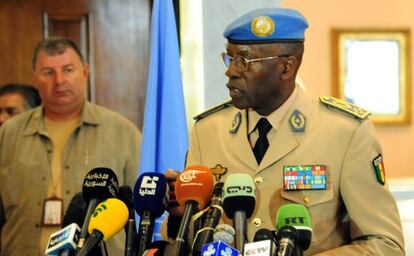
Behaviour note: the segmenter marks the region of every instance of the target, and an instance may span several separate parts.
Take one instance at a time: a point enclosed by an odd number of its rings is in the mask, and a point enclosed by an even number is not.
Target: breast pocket
[[[41,174],[42,172],[39,165],[30,165],[22,163],[14,163],[1,167],[0,174],[0,188],[1,196],[6,212],[11,213],[20,205],[26,204],[27,205],[38,200],[36,196],[45,194],[47,186],[47,178]]]
[[[286,191],[282,190],[281,192],[282,204],[291,203],[296,203],[301,204],[305,206],[311,210],[319,205],[327,204],[334,200],[334,193],[332,185],[328,185],[326,190],[310,190],[290,191]]]
[[[281,191],[282,204],[293,203],[301,204],[305,206],[309,212],[313,230],[312,243],[314,244],[318,244],[322,243],[328,239],[330,235],[332,235],[338,223],[340,204],[341,206],[341,201],[333,185],[328,185],[326,190],[293,191]]]

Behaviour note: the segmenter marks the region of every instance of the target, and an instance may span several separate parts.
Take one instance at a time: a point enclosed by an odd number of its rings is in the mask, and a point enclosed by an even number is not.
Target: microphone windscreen
[[[226,243],[227,244],[232,244],[234,240],[235,232],[234,228],[230,225],[226,224],[220,224],[216,226],[215,232],[213,236],[213,240],[216,241],[222,241]]]
[[[250,218],[253,213],[255,207],[256,201],[256,190],[253,179],[250,175],[241,173],[235,173],[228,176],[224,184],[223,204],[224,210],[228,218],[233,219],[234,213],[238,211],[242,211],[246,213],[246,218]]]
[[[88,231],[90,234],[95,230],[100,231],[103,235],[103,240],[105,241],[120,231],[125,225],[127,221],[129,216],[127,207],[121,200],[114,198],[110,198],[98,204],[91,217],[90,222],[88,227]]]
[[[132,198],[133,194],[131,187],[130,187],[126,185],[125,186],[121,186],[119,187],[119,191],[118,198],[125,203],[128,208],[133,208],[133,202]]]
[[[196,201],[200,209],[203,209],[210,200],[212,196],[214,183],[214,178],[209,168],[205,166],[189,166],[179,175],[176,181],[175,188],[175,193],[177,201],[180,205],[184,205],[188,201]]]
[[[254,242],[259,241],[269,240],[273,241],[274,239],[273,233],[269,229],[263,228],[261,229],[260,229],[256,232],[253,240]]]
[[[68,225],[64,228],[50,235],[49,241],[46,248],[45,254],[50,255],[61,255],[60,253],[65,250],[73,250],[76,248],[76,244],[79,238],[80,230],[79,226],[75,223],[71,223],[73,224]]]
[[[102,167],[98,167],[91,170],[85,177],[82,190],[83,196],[86,202],[88,202],[92,199],[97,199],[101,201],[110,198],[118,196],[119,189],[118,180],[116,174],[110,168]]]
[[[286,204],[281,206],[278,210],[276,217],[276,226],[277,230],[281,230],[283,227],[287,226],[294,227],[298,232],[299,240],[299,244],[302,249],[305,250],[309,248],[311,242],[312,232],[312,228],[311,219],[307,208],[300,204]]]
[[[137,180],[134,187],[134,199],[135,211],[142,217],[143,212],[147,210],[151,211],[155,218],[160,217],[164,212],[167,206],[169,199],[169,192],[168,183],[166,178],[163,174],[159,173],[152,172],[148,172],[141,175]]]
[[[73,223],[76,223],[81,228],[83,224],[87,206],[85,201],[81,192],[78,192],[73,196],[64,215],[62,223],[62,227],[65,227]]]

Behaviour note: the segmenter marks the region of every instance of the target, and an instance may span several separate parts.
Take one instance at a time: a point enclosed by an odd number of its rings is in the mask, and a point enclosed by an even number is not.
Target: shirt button
[[[262,220],[259,218],[254,218],[253,221],[253,226],[258,227],[262,224]]]
[[[65,168],[67,171],[69,169],[69,165],[65,165],[64,169]]]
[[[35,228],[39,228],[40,225],[37,223],[35,224]]]
[[[66,194],[70,194],[70,191],[68,190],[65,191]]]
[[[308,204],[309,202],[310,204],[311,198],[308,196],[304,196],[303,199],[304,203]]]
[[[255,183],[258,184],[262,183],[263,182],[263,178],[260,176],[256,176],[254,179]]]

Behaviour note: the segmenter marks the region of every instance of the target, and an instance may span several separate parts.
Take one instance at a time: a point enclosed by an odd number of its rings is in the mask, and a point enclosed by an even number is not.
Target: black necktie
[[[265,118],[261,118],[257,124],[257,128],[259,133],[259,137],[254,146],[253,151],[258,164],[260,164],[261,161],[265,153],[268,148],[269,144],[267,137],[267,133],[269,132],[272,127],[268,120]]]

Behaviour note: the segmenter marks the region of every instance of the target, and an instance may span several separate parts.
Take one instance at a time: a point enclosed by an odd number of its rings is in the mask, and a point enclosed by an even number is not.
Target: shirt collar
[[[36,133],[42,134],[46,134],[46,130],[43,119],[44,119],[43,108],[43,104],[42,106],[35,108],[32,113],[27,125],[22,135],[32,135]],[[83,124],[95,125],[99,125],[102,121],[98,116],[95,107],[94,109],[91,102],[85,101],[85,103],[81,114],[80,121],[80,126]]]
[[[277,109],[269,115],[267,116],[262,116],[252,109],[248,109],[248,134],[252,133],[254,130],[258,121],[263,117],[267,118],[268,120],[276,131],[281,121],[284,117],[290,108],[293,104],[298,92],[297,86],[296,85],[292,93],[284,103]]]

